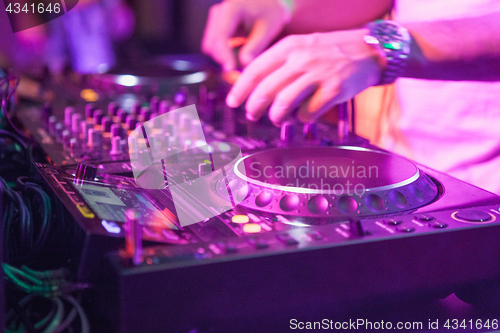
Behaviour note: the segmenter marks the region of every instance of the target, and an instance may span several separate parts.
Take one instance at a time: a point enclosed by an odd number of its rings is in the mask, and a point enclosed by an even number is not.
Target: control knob
[[[78,183],[84,180],[94,180],[96,176],[97,170],[97,168],[93,166],[81,163],[79,164],[78,164],[75,171],[74,182]]]

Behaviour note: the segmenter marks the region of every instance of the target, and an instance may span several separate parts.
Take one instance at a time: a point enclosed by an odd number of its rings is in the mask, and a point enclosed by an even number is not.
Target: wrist
[[[366,46],[368,54],[374,59],[374,61],[379,69],[380,73],[378,74],[382,75],[382,73],[386,70],[387,64],[387,57],[385,53],[379,47],[375,47],[365,40],[368,38],[366,37],[370,35],[370,30],[367,28],[363,28],[361,29],[360,30],[360,40],[361,38],[363,44]]]
[[[411,38],[408,30],[395,22],[387,20],[378,20],[365,25],[368,32],[364,37],[364,42],[379,52],[381,59],[382,70],[379,83],[377,85],[391,84],[404,73],[409,59],[410,51]]]

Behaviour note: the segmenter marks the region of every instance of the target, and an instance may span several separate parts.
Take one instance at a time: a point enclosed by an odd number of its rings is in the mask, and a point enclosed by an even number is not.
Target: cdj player
[[[161,78],[124,72],[98,76],[84,84],[85,95],[91,90],[95,99],[91,104],[77,98],[42,107],[22,107],[17,112],[24,126],[44,150],[51,164],[35,164],[39,177],[47,183],[75,220],[79,250],[69,255],[78,264],[75,270],[79,280],[94,284],[100,309],[114,330],[123,332],[172,331],[187,332],[195,326],[227,331],[227,325],[240,324],[239,331],[247,330],[242,318],[269,321],[322,312],[341,313],[365,304],[391,298],[450,293],[476,282],[491,281],[500,277],[500,224],[500,197],[371,145],[364,139],[345,129],[350,121],[341,115],[338,127],[329,123],[304,124],[286,122],[279,130],[265,120],[258,123],[246,122],[242,110],[228,108],[223,104],[225,86],[202,64],[193,60],[180,59],[167,65],[190,69],[188,73],[171,72],[169,81],[162,83]],[[146,154],[126,139],[133,131],[142,126],[152,126],[147,148],[180,152],[174,162],[165,162],[160,170],[164,181],[158,188],[142,188],[140,177],[133,178],[132,154],[138,154],[135,163],[151,163]],[[202,146],[186,150],[183,135],[200,124],[213,159],[206,161]],[[188,188],[202,177],[206,185],[202,194],[210,199],[211,206],[186,190],[180,201],[173,198],[174,180]],[[192,119],[175,119],[173,128],[169,112],[190,104],[196,104],[201,122]],[[213,216],[184,226],[179,218],[182,214],[196,219],[208,212]],[[221,172],[215,172],[241,151],[242,157]],[[184,166],[183,161],[187,157],[200,162],[196,167]],[[131,237],[142,237],[132,249],[124,250],[125,242],[130,247]],[[344,104],[340,114],[355,110]],[[154,121],[166,115],[169,121]]]

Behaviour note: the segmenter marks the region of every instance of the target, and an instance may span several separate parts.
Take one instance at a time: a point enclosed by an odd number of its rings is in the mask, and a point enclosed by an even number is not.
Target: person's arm
[[[289,24],[285,28],[286,34],[300,34],[318,32],[324,32],[359,28],[371,21],[382,18],[392,10],[393,4],[393,0],[314,0],[294,0],[295,9],[294,13]]]
[[[371,46],[366,44],[363,38],[369,31],[366,28],[336,32],[289,36],[266,51],[246,68],[228,95],[226,102],[230,107],[237,107],[248,98],[246,105],[247,119],[258,120],[270,105],[269,117],[276,124],[283,122],[293,109],[309,95],[313,94],[309,104],[299,110],[298,116],[301,121],[313,121],[334,105],[346,101],[368,87],[378,83],[385,65],[383,57]],[[445,21],[413,23],[406,25],[412,35],[413,43],[406,70],[402,76],[429,79],[462,80],[500,80],[500,12],[480,17]]]
[[[248,41],[242,48],[239,55],[239,62],[244,66],[248,65],[251,61],[269,46],[280,34],[301,33],[306,33],[347,29],[358,27],[373,19],[380,18],[392,8],[392,0],[293,0],[294,11],[290,13],[289,7],[284,4],[287,0],[226,0],[213,6],[210,10],[202,42],[202,50],[222,65],[225,71],[235,70],[236,60],[229,44],[229,39],[242,30],[248,35]]]
[[[407,68],[403,76],[413,78],[443,80],[500,81],[500,12],[483,16],[463,19],[431,22],[409,23],[405,25],[412,35],[413,42]]]

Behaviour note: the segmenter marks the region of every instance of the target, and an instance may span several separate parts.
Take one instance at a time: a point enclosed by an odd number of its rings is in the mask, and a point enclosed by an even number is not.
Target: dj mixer
[[[39,175],[64,205],[78,227],[78,250],[71,254],[78,280],[93,283],[99,292],[100,308],[114,330],[125,332],[164,331],[189,331],[190,327],[214,327],[245,318],[275,318],[319,311],[355,308],[356,304],[401,295],[429,294],[444,290],[451,292],[472,283],[500,278],[500,224],[500,197],[371,145],[353,132],[353,107],[341,105],[337,124],[321,123],[300,124],[289,120],[279,129],[265,119],[255,123],[245,120],[243,109],[231,109],[223,104],[228,87],[210,67],[195,59],[170,58],[161,62],[163,70],[126,71],[96,76],[79,85],[80,94],[51,105],[21,107],[16,111],[25,128],[44,150],[50,164],[35,164]],[[134,131],[148,126],[151,131],[146,148],[162,152],[175,152],[175,161],[165,162],[160,169],[164,182],[155,188],[143,188],[140,177],[134,177],[134,162],[129,157],[137,156],[136,163],[156,164],[130,138]],[[202,195],[215,203],[210,206],[187,190],[179,201],[173,197],[173,184],[183,183],[188,190],[200,178],[205,185]],[[205,160],[203,146],[187,146],[184,134],[195,132],[201,126],[207,146],[211,148],[210,161]],[[175,110],[194,104],[200,119],[170,117]],[[199,222],[183,226],[180,217],[186,215]],[[182,164],[186,157],[199,162],[194,166]],[[241,156],[233,165],[229,163],[239,152]]]

